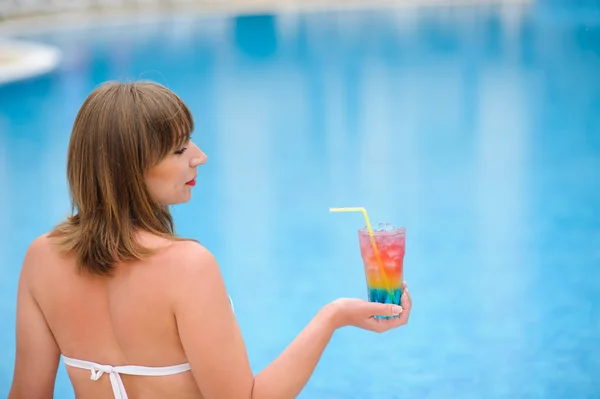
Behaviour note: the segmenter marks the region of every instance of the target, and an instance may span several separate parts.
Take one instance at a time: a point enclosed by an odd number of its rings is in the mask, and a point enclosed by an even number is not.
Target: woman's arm
[[[60,358],[60,351],[48,326],[43,314],[31,292],[29,285],[36,263],[43,261],[39,249],[40,239],[34,241],[28,250],[24,260],[18,286],[16,326],[16,355],[13,379],[8,399],[26,399],[49,398],[53,397],[56,375]]]
[[[278,358],[255,377],[251,370],[242,336],[230,306],[225,286],[216,261],[207,250],[194,243],[181,243],[180,253],[187,254],[180,258],[171,286],[173,294],[174,311],[181,340],[194,376],[205,399],[283,399],[296,397],[307,383],[335,330],[346,325],[351,325],[377,332],[382,332],[406,323],[410,312],[409,294],[402,298],[404,310],[398,318],[387,320],[373,319],[373,314],[386,315],[399,314],[389,305],[378,304],[356,299],[340,299],[322,308],[307,326]]]
[[[334,331],[339,328],[346,326],[353,326],[380,333],[407,323],[411,308],[410,297],[405,285],[406,294],[403,298],[403,308],[397,308],[391,305],[372,303],[358,299],[345,298],[339,299],[325,306],[279,357],[256,376],[254,386],[253,399],[288,398],[296,397],[307,383]],[[396,315],[401,314],[397,319],[385,320],[374,319],[372,315]]]
[[[336,329],[335,320],[335,309],[331,306],[324,306],[304,329],[284,351],[280,356],[257,375],[254,380],[254,388],[252,394],[252,399],[264,399],[295,398],[306,385],[327,345]]]

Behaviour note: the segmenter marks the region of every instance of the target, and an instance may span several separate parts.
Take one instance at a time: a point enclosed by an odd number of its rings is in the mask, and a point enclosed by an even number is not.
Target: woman
[[[210,252],[195,241],[176,237],[168,206],[189,201],[198,169],[208,158],[190,139],[194,121],[187,107],[174,93],[155,83],[113,83],[100,86],[86,99],[75,120],[68,152],[67,173],[74,214],[48,234],[35,239],[26,253],[19,282],[17,310],[17,344],[14,377],[9,399],[52,398],[57,369],[62,355],[77,398],[130,398],[280,399],[296,397],[307,382],[335,330],[348,325],[379,332],[406,324],[410,313],[411,301],[407,289],[402,299],[402,307],[371,303],[357,299],[338,299],[323,307],[300,334],[276,360],[256,376],[252,373],[244,345],[217,262]],[[372,315],[399,315],[396,319],[374,319]]]

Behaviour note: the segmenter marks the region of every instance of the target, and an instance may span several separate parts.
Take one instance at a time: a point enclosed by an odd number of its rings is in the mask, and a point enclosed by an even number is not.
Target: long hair
[[[172,217],[167,206],[157,202],[148,191],[145,180],[146,172],[174,150],[188,141],[194,126],[193,118],[188,108],[176,94],[159,84],[148,82],[123,83],[109,82],[95,89],[84,102],[75,120],[68,149],[67,176],[72,203],[71,215],[51,231],[50,237],[55,237],[59,250],[75,257],[80,270],[97,275],[110,275],[117,262],[140,259],[152,254],[153,250],[142,246],[135,238],[136,231],[146,231],[162,237],[180,240],[176,236]]]

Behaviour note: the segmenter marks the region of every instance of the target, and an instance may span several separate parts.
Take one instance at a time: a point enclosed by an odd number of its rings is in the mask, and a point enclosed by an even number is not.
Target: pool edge
[[[35,77],[49,73],[56,69],[60,63],[62,56],[61,51],[55,47],[30,41],[11,39],[0,39],[0,86],[2,85]]]

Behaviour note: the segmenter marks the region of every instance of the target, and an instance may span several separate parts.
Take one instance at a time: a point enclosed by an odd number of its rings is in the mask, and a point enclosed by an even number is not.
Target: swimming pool
[[[153,79],[169,86],[188,103],[198,123],[194,138],[210,158],[200,171],[193,201],[173,209],[179,233],[200,239],[218,258],[247,344],[251,365],[256,372],[271,362],[300,331],[319,307],[340,296],[367,296],[356,231],[364,224],[358,215],[328,213],[329,206],[366,206],[373,221],[386,221],[407,226],[405,273],[415,303],[409,326],[381,335],[346,328],[335,335],[301,398],[319,399],[340,398],[600,398],[600,70],[600,8],[588,2],[545,2],[526,7],[403,8],[365,11],[289,13],[250,16],[186,15],[113,22],[89,27],[18,35],[60,47],[64,63],[49,75],[0,87],[0,394],[9,390],[13,367],[15,295],[20,263],[29,242],[62,219],[70,209],[64,173],[70,126],[83,99],[100,82],[111,79]],[[74,397],[62,364],[55,392],[58,399]]]

